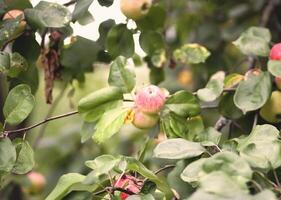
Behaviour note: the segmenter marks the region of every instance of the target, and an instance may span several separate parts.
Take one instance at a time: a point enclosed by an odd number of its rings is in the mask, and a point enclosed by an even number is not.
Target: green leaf
[[[152,5],[150,8],[148,13],[142,18],[136,21],[136,23],[139,29],[144,30],[154,30],[163,29],[166,19],[166,10],[163,8],[157,5]]]
[[[92,137],[93,133],[94,135],[95,127],[96,123],[92,122],[93,123],[87,122],[83,122],[83,124],[80,132],[81,138],[81,143],[84,143],[85,142]]]
[[[0,52],[0,73],[6,73],[7,71],[10,67],[10,58],[9,53],[5,52]]]
[[[162,127],[165,134],[170,138],[184,138],[188,139],[188,132],[189,134],[188,124],[185,118],[177,115],[175,113],[171,112],[167,113],[169,114],[164,115],[161,119]]]
[[[70,23],[71,19],[71,14],[69,10],[66,7],[56,3],[53,3],[45,1],[41,1],[32,9],[25,9],[24,14],[25,12],[25,17],[29,25],[39,29],[44,28],[50,27],[51,28],[57,28],[64,27]]]
[[[105,21],[104,21],[101,23],[100,23],[98,31],[99,29],[99,37],[98,41],[100,45],[104,48],[104,47],[108,33],[112,27],[116,25],[114,20],[110,19],[109,19]]]
[[[126,24],[119,24],[113,27],[112,27],[108,33],[106,41],[106,47],[111,56],[114,58],[120,55],[121,55],[128,58],[132,56],[133,56],[135,49],[134,44],[133,35],[131,31],[127,29]]]
[[[252,176],[252,171],[247,161],[240,157],[235,153],[224,151],[226,152],[220,152],[211,157],[207,158],[200,159],[188,165],[182,172],[181,177],[184,181],[195,184],[208,174],[218,171],[223,172],[229,176],[239,184],[244,184],[250,180]]]
[[[179,91],[172,95],[166,100],[165,105],[167,108],[179,115],[185,117],[189,117],[198,115],[200,111],[200,107],[197,100],[194,96],[194,95],[189,92],[182,90],[183,91]]]
[[[33,62],[31,62],[31,63],[26,71],[22,71],[16,78],[11,79],[10,84],[10,88],[16,87],[17,85],[22,84],[27,84],[31,89],[32,94],[35,94],[36,90],[37,91],[39,83],[39,76],[38,69],[35,63]]]
[[[12,40],[16,38],[24,32],[26,26],[24,25],[20,25],[22,18],[20,17],[18,17],[14,19],[10,19],[2,21],[2,23],[0,23],[0,47],[3,47],[3,44],[8,41]]]
[[[248,28],[247,32],[246,30],[247,35],[252,36],[258,37],[263,39],[267,42],[270,42],[271,40],[271,34],[269,29],[267,28],[261,27],[257,27],[253,26],[253,27]]]
[[[36,40],[34,34],[26,35],[24,34],[17,38],[13,44],[12,49],[13,52],[17,52],[25,58],[29,64],[36,61],[38,58],[40,54],[40,50],[41,50],[40,46]]]
[[[163,38],[161,34],[155,31],[145,31],[140,34],[139,41],[141,47],[148,55],[152,55],[164,49],[165,47],[165,43]]]
[[[188,165],[182,172],[181,174],[181,178],[182,180],[191,184],[194,186],[197,186],[200,179],[207,174],[207,173],[203,171],[203,165],[207,158],[201,158],[197,160]]]
[[[221,195],[210,193],[208,193],[200,189],[191,195],[191,197],[187,200],[203,200],[201,199],[208,200],[249,200],[265,200],[263,199],[270,200],[277,200],[276,196],[275,195],[272,191],[268,190],[264,190],[261,192],[257,194],[253,195],[251,195],[243,193],[238,193],[230,195]]]
[[[25,174],[30,171],[31,171],[35,164],[34,157],[34,153],[32,148],[26,140],[19,140],[15,142],[15,145],[17,153],[17,157],[16,162],[12,171],[13,173],[20,174]]]
[[[237,148],[241,156],[249,162],[252,167],[258,168],[266,170],[270,170],[272,168],[278,168],[281,164],[280,154],[281,152],[281,141],[277,138],[279,138],[279,131],[275,127],[271,125],[266,124],[264,125],[257,125],[252,131],[249,136],[238,140],[238,146]]]
[[[247,55],[268,56],[269,50],[269,43],[271,39],[271,35],[268,29],[261,27],[251,27],[248,29],[243,33],[241,35],[237,40],[233,42],[242,53]]]
[[[211,77],[206,86],[206,87],[197,91],[197,95],[200,100],[206,102],[210,102],[215,100],[222,94],[224,85],[224,73],[220,71],[219,71]]]
[[[110,110],[105,113],[104,114],[98,122],[96,126],[96,131],[94,135],[93,134],[93,138],[96,142],[101,143],[105,142],[107,140],[120,130],[123,125],[129,109],[125,108],[115,108],[117,109]]]
[[[176,61],[189,64],[193,64],[204,63],[209,56],[210,56],[210,52],[204,47],[198,44],[194,43],[190,44],[186,44],[181,47],[181,48],[174,50],[173,55]]]
[[[120,159],[115,157],[111,155],[102,155],[92,160],[86,161],[85,164],[88,167],[94,170],[96,175],[108,174],[120,161]]]
[[[279,60],[269,60],[267,64],[268,70],[273,76],[280,77],[281,75],[281,61]]]
[[[227,93],[222,96],[222,97],[219,104],[219,111],[221,115],[229,119],[236,119],[240,118],[243,114],[243,113],[240,109],[235,106],[234,101],[234,93]]]
[[[164,81],[165,79],[165,73],[164,68],[152,67],[150,68],[149,79],[151,84],[157,85]]]
[[[135,74],[132,70],[127,67],[125,67],[126,63],[126,60],[122,57],[117,57],[110,66],[110,71],[109,75],[108,80],[109,85],[114,86],[121,88],[124,93],[130,93],[133,89],[135,86],[136,81],[135,80]]]
[[[32,8],[32,5],[30,1],[28,0],[17,0],[9,1],[5,0],[5,4],[7,5],[7,9],[9,10],[16,9],[23,10],[27,8]]]
[[[4,105],[3,112],[5,117],[5,121],[10,124],[12,125],[16,125],[20,123],[25,119],[26,119],[31,112],[34,106],[35,102],[35,100],[32,94],[31,95],[31,90],[29,86],[25,84],[21,84],[12,89],[9,93],[7,97]]]
[[[81,111],[80,113],[82,116],[85,122],[94,122],[100,119],[105,112],[109,110],[111,110],[118,107],[122,106],[122,100],[113,100],[101,104],[91,109],[89,109],[86,111]]]
[[[251,111],[256,110],[260,108],[265,104],[271,93],[271,81],[270,76],[268,72],[264,72],[259,75],[255,76],[250,76],[248,79],[241,82],[240,83],[235,93],[234,98],[234,102],[237,107],[242,110],[244,114],[249,111]]]
[[[91,93],[85,97],[84,97],[79,101],[78,105],[78,109],[79,113],[89,112],[89,111],[94,109],[103,104],[113,101],[117,100],[121,100],[123,98],[123,94],[121,89],[117,87],[111,86],[113,87],[106,87]]]
[[[182,172],[186,166],[186,162],[183,160],[177,162],[175,167],[171,170],[167,176],[167,180],[171,188],[173,188],[179,195],[181,199],[183,199],[189,196],[193,191],[193,189],[191,185],[186,182],[183,181],[180,176]]]
[[[27,70],[28,68],[28,64],[24,57],[19,54],[20,53],[15,52],[11,54],[9,54],[5,52],[1,52],[0,55],[0,72],[7,74],[9,77],[13,78],[17,77],[20,73]]]
[[[236,195],[237,193],[244,194],[242,193],[247,194],[248,191],[246,183],[242,183],[240,184],[236,182],[233,178],[222,171],[215,171],[203,177],[200,181],[200,188],[205,191],[211,193],[224,196],[228,196],[230,197]]]
[[[205,146],[209,146],[218,145],[220,141],[222,134],[223,133],[218,132],[215,128],[211,127],[210,127],[208,128],[207,128],[205,132],[202,132],[202,133],[198,135],[198,138],[202,145]]]
[[[196,142],[191,142],[184,139],[178,138],[174,139],[169,139],[162,142],[158,144],[154,150],[154,157],[158,158],[169,159],[183,159],[195,157],[200,155],[205,152],[205,150],[201,144]]]
[[[138,173],[144,177],[148,179],[156,184],[158,189],[162,191],[165,195],[167,199],[171,199],[173,195],[171,190],[169,186],[165,181],[158,177],[151,171],[148,169],[140,162],[134,158],[130,157],[125,157],[125,161],[127,162],[127,169]]]
[[[80,18],[84,18],[87,17],[88,19],[87,15],[89,14],[88,10],[93,1],[94,0],[79,0],[75,5],[74,12],[73,10],[72,16],[72,20],[75,21],[82,19]],[[93,17],[92,18],[93,20]]]
[[[132,195],[125,199],[128,200],[155,200],[153,196],[150,194],[145,194],[147,195],[140,194],[142,195]]]
[[[77,173],[70,173],[62,176],[60,178],[56,186],[52,191],[47,197],[46,200],[59,200],[64,199],[62,198],[71,191],[71,187],[78,183],[81,183],[85,178],[86,177],[82,175]]]
[[[101,49],[100,45],[98,43],[88,39],[78,36],[77,36],[75,40],[76,41],[72,43],[68,46],[66,46],[62,49],[61,56],[60,60],[62,65],[67,69],[64,70],[70,71],[73,77],[77,78],[77,77],[85,72],[94,70],[93,69],[93,64],[97,59],[98,53]]]
[[[1,171],[10,172],[13,168],[14,164],[16,160],[16,150],[11,141],[9,138],[2,138],[4,139],[0,139],[0,173]]]
[[[102,6],[108,7],[112,5],[114,1],[115,0],[98,0],[99,4]]]
[[[7,74],[8,76],[13,78],[18,76],[21,72],[26,71],[28,67],[28,63],[27,62],[23,56],[16,52],[15,52],[10,55],[11,59],[10,57],[10,67]]]

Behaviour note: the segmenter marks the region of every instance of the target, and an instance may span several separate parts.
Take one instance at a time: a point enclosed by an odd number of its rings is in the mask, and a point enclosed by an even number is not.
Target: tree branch
[[[60,115],[51,117],[41,121],[35,124],[24,128],[13,130],[9,130],[2,132],[2,137],[5,136],[7,137],[9,134],[24,132],[25,132],[32,129],[37,127],[50,121],[58,119],[63,118],[77,114],[78,114],[78,111],[74,111]]]
[[[271,15],[274,9],[277,5],[281,3],[281,1],[279,0],[269,0],[267,5],[264,10],[261,17],[260,26],[262,27],[266,27],[269,21]]]
[[[68,6],[70,6],[78,2],[76,1],[78,0],[72,0],[64,4],[63,5],[67,7]]]

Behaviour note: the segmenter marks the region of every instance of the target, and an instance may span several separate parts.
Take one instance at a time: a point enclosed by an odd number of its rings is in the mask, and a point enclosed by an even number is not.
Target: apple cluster
[[[275,77],[274,81],[277,87],[279,90],[274,91],[272,93],[270,98],[262,108],[261,107],[260,113],[261,117],[267,121],[271,123],[276,123],[281,122],[280,113],[281,115],[280,107],[281,109],[281,92],[279,91],[280,89],[281,91],[281,77]],[[272,60],[276,60],[281,61],[281,43],[277,43],[279,44],[276,44],[272,47],[269,55],[269,59]]]
[[[135,100],[135,107],[133,108],[134,116],[133,124],[138,128],[144,129],[149,128],[151,128],[157,124],[159,120],[159,113],[164,105],[165,103],[165,95],[163,91],[158,87],[154,85],[150,85],[148,86],[143,88],[137,92]]]

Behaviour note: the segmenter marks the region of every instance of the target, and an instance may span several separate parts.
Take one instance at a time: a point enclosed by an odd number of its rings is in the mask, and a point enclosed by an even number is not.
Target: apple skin
[[[150,7],[152,3],[152,0],[121,0],[120,3],[120,8],[122,12],[127,18],[132,19],[135,21],[140,19],[147,14]]]
[[[137,92],[135,100],[135,104],[137,108],[143,112],[148,113],[154,114],[159,112],[161,110],[165,103],[165,93],[158,87],[154,85],[150,85],[148,86],[143,88]]]
[[[269,56],[270,60],[281,60],[281,43],[278,43],[276,44],[271,48]]]
[[[262,108],[261,107],[260,113],[261,117],[265,120],[271,123],[276,123],[281,122],[281,92],[279,91],[273,91],[270,98]]]
[[[6,15],[3,16],[3,20],[8,20],[17,18],[18,16],[22,16],[21,21],[20,20],[19,25],[14,32],[13,35],[10,36],[10,40],[17,38],[17,37],[23,33],[25,29],[27,24],[24,17],[24,13],[23,11],[14,9],[15,10],[11,10],[4,14]]]
[[[138,184],[138,179],[132,176],[128,175],[123,175],[121,178],[114,183],[114,187],[121,188],[131,192],[137,194],[139,193],[142,186],[142,184]],[[127,199],[130,195],[124,192],[121,192],[120,196],[121,200],[123,200]]]
[[[157,114],[152,114],[143,112],[137,108],[135,108],[134,111],[134,117],[133,122],[132,122],[135,127],[142,129],[146,129],[154,127],[158,122],[159,120],[159,115]]]
[[[42,192],[46,184],[46,180],[44,176],[41,173],[33,171],[27,174],[27,177],[30,183],[30,185],[27,189],[28,193],[33,194],[38,194]]]

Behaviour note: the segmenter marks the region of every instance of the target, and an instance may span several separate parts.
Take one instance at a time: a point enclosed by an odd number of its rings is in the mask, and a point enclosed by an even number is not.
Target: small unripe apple
[[[276,44],[272,47],[270,51],[269,58],[272,60],[281,60],[281,43],[277,43],[279,44]]]
[[[135,102],[136,107],[143,112],[150,113],[157,113],[161,110],[165,103],[165,93],[158,87],[154,85],[150,85],[150,86],[145,87],[138,91],[136,95]]]
[[[279,90],[281,90],[281,77],[275,77],[275,79],[274,80],[276,85]]]
[[[260,71],[262,70],[258,68],[254,68],[249,70],[245,73],[244,78],[244,80],[246,80],[251,76],[256,76],[260,75],[262,71]]]
[[[44,176],[41,173],[33,171],[29,173],[28,172],[27,177],[30,183],[30,185],[27,190],[28,190],[29,193],[34,194],[38,194],[42,192],[46,184],[46,180]]]
[[[121,178],[114,183],[114,187],[119,188],[121,188],[128,191],[133,193],[136,194],[140,193],[140,190],[143,184],[143,183],[136,178],[132,176],[128,175],[123,175]],[[120,196],[121,200],[123,200],[127,199],[130,195],[124,192],[121,192]]]
[[[281,122],[281,92],[279,91],[273,91],[270,98],[262,108],[261,107],[260,113],[261,117],[265,120],[271,123],[276,123]]]
[[[17,17],[21,16],[20,22],[19,25],[14,32],[12,36],[10,36],[10,39],[13,39],[17,37],[22,34],[26,27],[26,22],[24,17],[24,13],[23,11],[14,9],[15,10],[11,10],[4,14],[6,15],[3,16],[3,20],[8,20],[17,18]]]
[[[135,108],[134,111],[134,117],[133,122],[132,122],[135,127],[142,129],[146,129],[154,127],[158,122],[159,120],[159,115],[157,114],[147,113],[143,112],[137,108]]]
[[[121,0],[120,3],[120,8],[122,12],[127,18],[135,20],[135,21],[141,18],[147,14],[152,3],[152,0]]]

